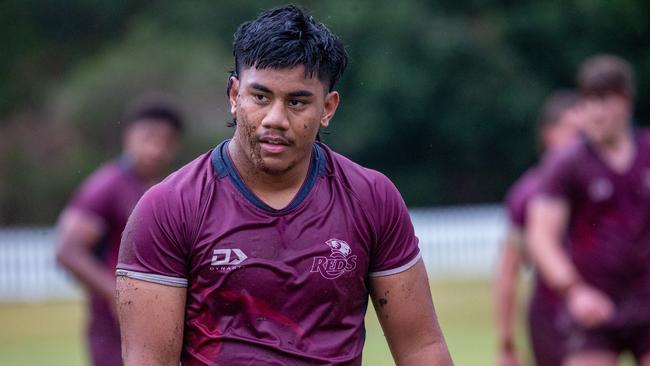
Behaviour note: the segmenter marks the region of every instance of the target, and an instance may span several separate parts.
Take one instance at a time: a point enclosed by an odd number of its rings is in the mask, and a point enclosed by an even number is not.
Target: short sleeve
[[[526,225],[526,215],[527,205],[529,201],[536,193],[539,188],[539,168],[535,167],[530,169],[515,182],[508,191],[505,198],[505,208],[510,227],[521,231]]]
[[[506,196],[505,201],[505,206],[506,212],[510,226],[515,228],[522,229],[525,223],[525,210],[526,206],[521,197],[519,197],[518,191],[518,187],[514,186],[509,192]]]
[[[571,160],[572,155],[566,154],[560,154],[550,157],[543,162],[540,172],[538,194],[549,197],[561,199],[569,199],[573,190],[574,175],[576,170]]]
[[[107,167],[94,173],[86,179],[75,193],[66,208],[73,208],[95,216],[107,223],[113,215],[114,205],[114,186],[113,181],[106,172]]]
[[[150,282],[179,287],[187,287],[188,282],[187,245],[186,235],[183,224],[186,211],[182,209],[183,205],[179,204],[180,196],[162,182],[149,190],[137,204],[128,221],[124,231],[122,237],[116,274]]]
[[[382,174],[380,182],[377,184],[378,206],[376,210],[378,225],[377,241],[372,252],[369,275],[373,277],[390,275],[402,272],[414,266],[420,258],[420,253],[418,242],[406,205],[395,186]]]

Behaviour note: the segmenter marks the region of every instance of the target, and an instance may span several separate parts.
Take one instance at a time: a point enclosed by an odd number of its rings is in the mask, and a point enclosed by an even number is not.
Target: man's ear
[[[339,104],[340,100],[340,96],[337,91],[333,91],[328,93],[325,97],[323,114],[320,123],[320,127],[324,128],[328,127],[330,121],[334,115]]]
[[[231,114],[236,118],[237,105],[237,101],[239,90],[239,80],[234,76],[230,76],[229,81],[228,94],[230,105]]]

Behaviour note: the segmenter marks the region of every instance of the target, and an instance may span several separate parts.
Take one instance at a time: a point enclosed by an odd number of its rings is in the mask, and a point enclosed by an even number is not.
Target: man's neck
[[[150,187],[157,183],[164,177],[163,171],[158,174],[153,174],[140,167],[134,163],[133,159],[129,157],[125,152],[120,159],[123,167],[128,170],[141,182],[148,187]]]
[[[632,128],[627,128],[620,133],[607,141],[606,141],[595,146],[604,161],[611,169],[619,173],[623,173],[629,170],[633,162],[636,155],[636,146],[634,142],[634,137]]]
[[[244,153],[239,151],[232,145],[232,140],[228,147],[232,161],[246,186],[259,198],[266,204],[275,209],[281,209],[289,205],[300,189],[307,178],[312,157],[310,152],[308,157],[291,168],[287,171],[280,174],[270,174],[255,167]]]

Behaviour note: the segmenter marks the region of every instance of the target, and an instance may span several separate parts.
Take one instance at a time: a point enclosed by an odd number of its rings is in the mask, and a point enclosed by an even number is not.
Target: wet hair
[[[235,64],[232,76],[238,77],[243,69],[254,67],[260,69],[280,69],[291,68],[302,65],[305,69],[306,76],[311,77],[316,76],[328,86],[330,92],[342,75],[347,65],[348,57],[344,47],[338,37],[334,34],[323,24],[315,21],[313,17],[308,15],[300,8],[294,5],[287,5],[262,12],[256,19],[241,24],[234,35],[233,50]]]
[[[242,23],[235,32],[233,44],[234,68],[231,72],[231,76],[238,78],[243,69],[254,67],[260,69],[285,69],[300,66],[305,67],[305,76],[310,77],[316,76],[327,85],[329,91],[332,91],[345,70],[348,62],[348,55],[340,39],[323,24],[316,21],[303,10],[295,5],[287,5],[262,12],[256,19]],[[235,118],[227,124],[230,128],[236,126],[237,122]],[[230,77],[225,91],[229,94],[232,82]],[[321,141],[320,130],[316,140]]]
[[[580,66],[577,77],[577,83],[581,93],[587,97],[595,96],[600,97],[612,94],[617,94],[631,99],[634,98],[635,88],[633,78],[633,70],[630,64],[623,59],[617,56],[606,54],[599,54],[591,57],[585,60]]]
[[[565,112],[577,106],[582,100],[581,96],[577,91],[570,89],[560,89],[550,94],[545,100],[542,106],[540,113],[536,122],[536,131],[538,152],[543,152],[546,148],[542,140],[543,132],[545,129],[557,125]]]
[[[144,121],[149,121],[168,124],[175,129],[178,134],[182,133],[184,129],[184,124],[179,111],[169,104],[160,102],[154,102],[139,105],[133,108],[127,113],[126,120],[128,125],[132,125]]]

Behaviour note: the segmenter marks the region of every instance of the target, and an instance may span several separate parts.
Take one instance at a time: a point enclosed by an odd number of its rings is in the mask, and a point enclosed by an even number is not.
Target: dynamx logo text
[[[310,272],[319,272],[325,279],[334,279],[339,277],[346,272],[356,270],[357,262],[357,255],[351,255],[351,248],[349,244],[342,240],[336,239],[331,239],[326,242],[331,251],[329,257],[319,256],[314,257]]]
[[[241,249],[215,249],[213,252],[213,256],[211,260],[211,270],[215,269],[221,271],[230,271],[236,269],[241,268],[240,264],[248,258]]]

